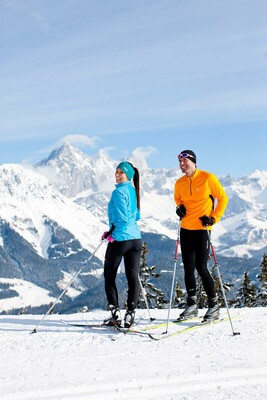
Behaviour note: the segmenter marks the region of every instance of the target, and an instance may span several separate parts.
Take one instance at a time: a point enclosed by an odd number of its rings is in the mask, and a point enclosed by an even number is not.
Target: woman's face
[[[128,181],[128,179],[126,175],[122,170],[118,168],[117,170],[116,168],[115,177],[117,185],[119,183],[120,183]]]

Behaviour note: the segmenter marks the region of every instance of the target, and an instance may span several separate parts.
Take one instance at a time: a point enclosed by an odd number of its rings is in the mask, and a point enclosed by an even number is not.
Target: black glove
[[[199,218],[202,222],[202,225],[205,226],[210,226],[214,224],[215,222],[215,221],[214,217],[210,217],[205,215]]]
[[[182,219],[186,214],[186,209],[184,205],[182,204],[176,207],[176,213],[178,216],[179,217]]]

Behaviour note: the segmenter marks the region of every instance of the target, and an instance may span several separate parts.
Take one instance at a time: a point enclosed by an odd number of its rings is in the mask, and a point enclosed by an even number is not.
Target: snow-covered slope
[[[33,305],[40,306],[45,304],[49,305],[49,303],[54,302],[57,298],[50,296],[48,291],[33,284],[24,280],[14,278],[12,279],[7,279],[1,278],[0,283],[2,287],[6,285],[9,289],[9,291],[16,292],[17,296],[11,296],[14,293],[10,293],[9,297],[0,300],[0,308],[4,310],[18,309],[22,309]]]
[[[26,241],[30,243],[37,253],[43,258],[47,258],[47,249],[51,241],[51,232],[47,223],[47,219],[54,221],[59,225],[70,231],[81,244],[85,248],[91,251],[95,248],[95,242],[92,238],[99,238],[105,226],[88,210],[76,204],[58,191],[56,187],[43,176],[32,170],[26,169],[19,165],[10,164],[0,165],[0,189],[1,193],[0,200],[1,219],[7,221]]]
[[[0,345],[1,367],[0,391],[2,400],[58,400],[62,399],[81,400],[138,400],[226,400],[262,400],[266,398],[267,386],[267,368],[266,357],[267,351],[266,308],[231,309],[232,322],[235,331],[241,334],[233,336],[229,321],[205,327],[156,342],[142,336],[126,335],[102,329],[86,330],[64,326],[59,320],[63,317],[59,315],[48,316],[35,334],[30,334],[40,321],[42,316],[25,315],[17,316],[0,316],[1,338]],[[107,312],[96,310],[88,313],[63,316],[69,321],[83,322],[87,320],[92,321],[101,321],[108,316]],[[150,323],[146,310],[138,310],[136,319],[139,327],[147,327]],[[166,321],[168,310],[151,310],[151,315],[156,318],[155,323]],[[171,319],[177,319],[178,310],[172,309],[170,315]],[[160,332],[166,331],[166,327],[161,327]],[[174,327],[169,326],[169,333]]]

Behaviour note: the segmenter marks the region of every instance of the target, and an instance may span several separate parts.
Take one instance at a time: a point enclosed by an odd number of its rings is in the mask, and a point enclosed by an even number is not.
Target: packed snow
[[[167,337],[172,333],[191,325],[196,321],[186,321],[179,325],[171,323],[182,310],[172,309],[168,318],[168,310],[137,310],[135,329],[143,329],[145,333],[150,325],[162,324],[158,329],[149,329],[156,336],[164,339],[155,341],[144,335],[117,332],[112,328],[103,328],[87,329],[64,325],[61,320],[80,323],[91,322],[102,322],[109,313],[100,309],[85,313],[62,315],[0,315],[1,340],[0,344],[1,364],[0,391],[2,400],[76,400],[87,399],[132,400],[188,400],[265,399],[267,391],[267,308],[242,308],[229,310],[231,318],[212,325],[208,325],[179,334]],[[221,315],[227,317],[227,310],[221,309]],[[206,310],[199,310],[199,316],[203,315]],[[162,325],[168,320],[168,325]]]

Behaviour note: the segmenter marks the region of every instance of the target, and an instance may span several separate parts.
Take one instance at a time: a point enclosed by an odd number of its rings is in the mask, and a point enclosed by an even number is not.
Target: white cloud
[[[132,155],[130,157],[130,161],[139,168],[143,167],[141,168],[147,167],[147,163],[146,161],[151,155],[159,153],[155,147],[151,146],[146,146],[148,147],[138,147],[132,151]]]
[[[78,134],[75,134],[71,135],[67,135],[60,139],[54,146],[55,147],[67,143],[73,145],[84,147],[89,147],[93,148],[97,145],[100,140],[100,138],[96,136],[90,136]]]

